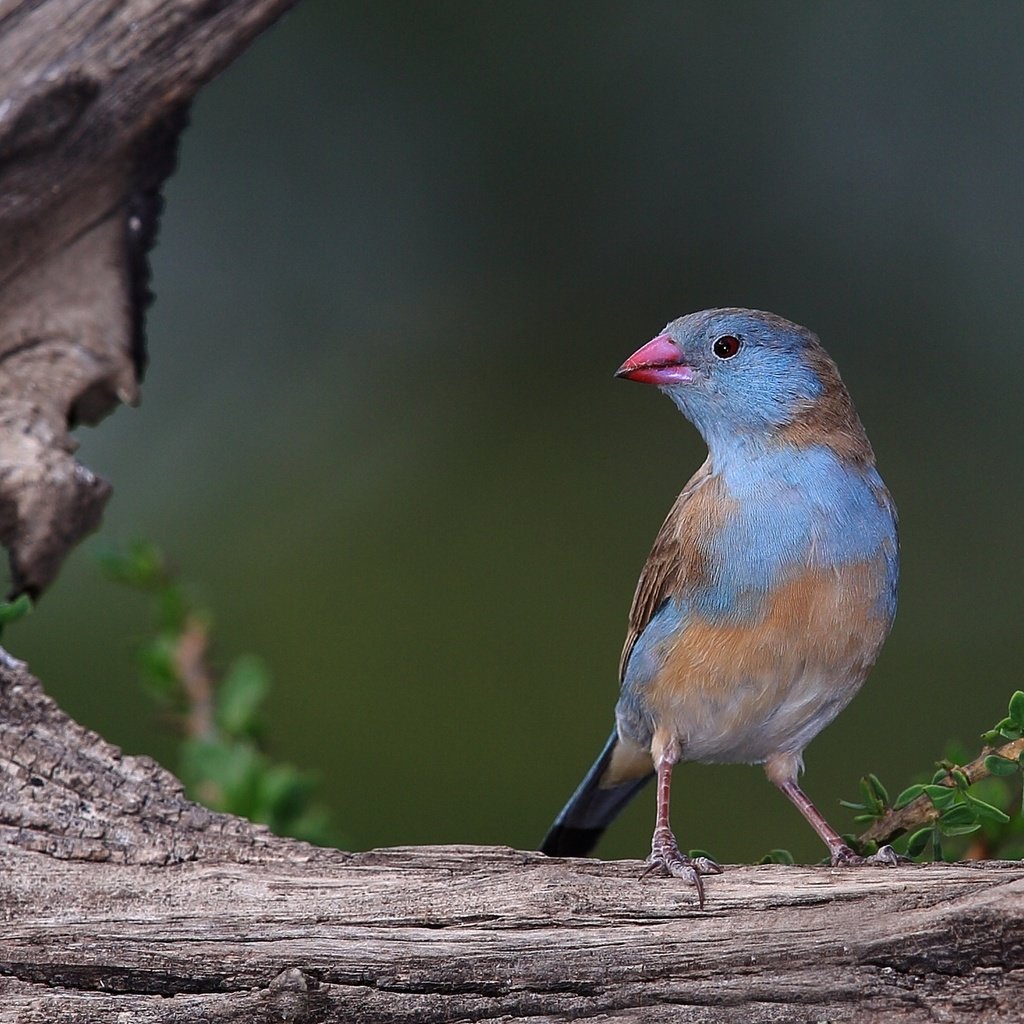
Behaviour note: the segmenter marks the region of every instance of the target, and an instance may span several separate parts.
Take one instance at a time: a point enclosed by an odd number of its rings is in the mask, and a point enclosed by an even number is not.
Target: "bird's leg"
[[[766,762],[765,769],[767,776],[787,797],[802,814],[829,849],[831,865],[838,866],[865,864],[895,866],[903,859],[888,845],[883,846],[874,854],[866,858],[856,854],[842,838],[830,825],[796,782],[801,760],[793,755],[777,755]]]
[[[652,839],[652,848],[644,874],[659,869],[692,885],[696,890],[700,907],[703,909],[705,897],[701,874],[721,873],[722,869],[717,863],[705,857],[691,858],[681,853],[671,828],[669,811],[672,769],[679,759],[679,748],[675,740],[670,740],[654,755],[657,777],[657,804],[656,823]]]

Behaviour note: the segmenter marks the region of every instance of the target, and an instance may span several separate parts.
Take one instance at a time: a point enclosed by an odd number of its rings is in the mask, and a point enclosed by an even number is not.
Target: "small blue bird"
[[[899,557],[895,506],[875,467],[874,453],[836,366],[812,332],[771,313],[735,308],[700,311],[674,321],[621,365],[616,376],[660,387],[700,432],[709,449],[708,458],[679,495],[655,540],[636,587],[622,657],[615,729],[601,754],[544,839],[541,850],[553,856],[584,856],[633,795],[655,774],[657,778],[657,815],[648,865],[691,883],[704,906],[702,875],[722,871],[708,858],[689,858],[680,851],[668,820],[672,768],[681,761],[762,764],[769,779],[793,802],[828,847],[832,865],[898,862],[890,846],[867,858],[858,858],[797,785],[805,746],[851,702],[877,657],[895,616]]]

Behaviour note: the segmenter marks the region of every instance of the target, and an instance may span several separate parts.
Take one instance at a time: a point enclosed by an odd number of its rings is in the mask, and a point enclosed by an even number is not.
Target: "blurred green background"
[[[1022,419],[1024,8],[1020,4],[631,2],[401,3],[306,0],[199,97],[173,180],[157,251],[144,403],[81,435],[83,461],[116,483],[102,532],[77,552],[35,615],[5,638],[71,714],[125,748],[173,762],[175,745],[137,686],[131,648],[147,626],[145,601],[100,578],[97,548],[143,535],[163,546],[216,612],[220,653],[258,650],[275,672],[270,734],[275,755],[317,772],[349,846],[457,842],[534,845],[604,741],[617,691],[616,666],[635,579],[669,503],[704,456],[698,436],[656,391],[612,380],[617,364],[673,317],[728,303],[774,310],[817,331],[842,368],[901,511],[905,566],[897,628],[859,699],[807,751],[807,789],[843,831],[851,817],[836,805],[872,769],[897,790],[957,736],[973,743],[1021,683]],[[822,856],[817,839],[756,768],[688,766],[678,773],[673,819],[682,843],[734,862],[787,846],[802,860]],[[603,843],[603,856],[644,856],[654,812],[649,790]]]

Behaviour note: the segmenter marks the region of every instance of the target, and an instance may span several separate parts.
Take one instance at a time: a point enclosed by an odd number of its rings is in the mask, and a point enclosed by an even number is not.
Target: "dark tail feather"
[[[653,776],[653,772],[637,778],[630,778],[613,786],[601,787],[600,782],[608,767],[618,740],[617,733],[614,729],[602,752],[551,827],[540,846],[541,852],[551,856],[583,857],[590,853],[605,830],[631,799]]]

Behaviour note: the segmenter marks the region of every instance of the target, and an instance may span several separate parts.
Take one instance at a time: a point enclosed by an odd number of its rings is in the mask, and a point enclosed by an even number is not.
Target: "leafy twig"
[[[151,696],[170,712],[184,736],[180,752],[179,773],[191,796],[214,808],[268,824],[275,832],[325,844],[336,839],[326,810],[313,799],[314,779],[290,765],[272,761],[260,742],[263,731],[261,709],[270,687],[270,675],[261,660],[252,655],[237,656],[223,673],[214,669],[211,657],[211,614],[195,605],[169,569],[161,552],[151,544],[137,543],[124,552],[107,553],[102,560],[108,576],[153,598],[156,615],[156,633],[139,651],[143,683]]]
[[[952,856],[1021,855],[1016,851],[1024,837],[1024,809],[1015,811],[1012,780],[1024,774],[1024,692],[1016,691],[1009,700],[1008,715],[982,736],[986,746],[978,757],[964,765],[962,754],[939,762],[930,782],[911,785],[892,801],[877,775],[866,775],[861,781],[862,803],[842,803],[859,812],[854,821],[870,823],[862,835],[849,837],[851,844],[864,853],[906,835],[903,846],[909,856],[918,856],[931,844],[935,860],[945,859],[946,838],[975,837],[965,849],[959,840]]]
[[[942,808],[937,807],[927,789],[923,786],[920,794],[901,806],[891,807],[871,824],[858,838],[862,843],[873,842],[880,844],[887,843],[901,835],[935,823],[940,816]],[[971,785],[994,774],[990,767],[992,756],[1016,763],[1024,752],[1024,738],[988,749],[967,765],[956,768]],[[934,784],[954,790],[958,784],[954,776],[950,776]]]

